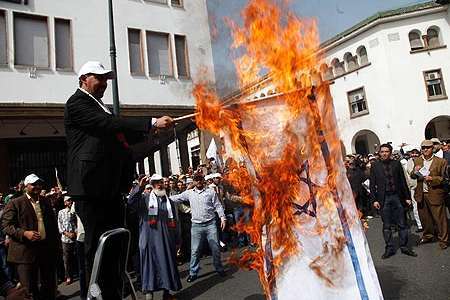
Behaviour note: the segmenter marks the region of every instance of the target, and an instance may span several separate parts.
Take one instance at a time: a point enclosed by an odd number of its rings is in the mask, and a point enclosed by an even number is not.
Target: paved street
[[[388,260],[380,260],[384,249],[384,244],[381,234],[381,222],[378,217],[369,221],[370,228],[367,233],[373,258],[381,284],[385,299],[392,300],[398,299],[419,300],[431,299],[436,300],[450,300],[450,253],[449,249],[441,251],[436,243],[416,247],[415,242],[420,236],[414,233],[415,227],[411,236],[411,243],[418,254],[417,258],[407,257],[399,252]],[[192,284],[188,284],[185,280],[188,274],[188,265],[180,266],[183,288],[176,296],[180,299],[213,300],[238,299],[252,300],[265,299],[260,286],[256,272],[241,271],[234,267],[229,267],[228,276],[223,279],[214,273],[211,259],[208,257],[202,261],[202,276]],[[73,299],[77,299],[77,283],[67,287],[62,285],[59,291]],[[162,295],[157,295],[156,299],[162,299]],[[140,293],[138,299],[145,299]]]

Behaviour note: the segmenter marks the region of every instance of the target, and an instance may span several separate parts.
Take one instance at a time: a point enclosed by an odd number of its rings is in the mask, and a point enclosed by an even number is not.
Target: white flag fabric
[[[255,169],[256,152],[264,149],[274,161],[279,160],[285,145],[288,141],[284,133],[287,127],[298,137],[299,144],[303,146],[304,159],[301,170],[301,180],[297,204],[294,207],[293,211],[300,225],[295,230],[300,251],[297,255],[290,258],[283,265],[275,280],[272,293],[268,298],[282,300],[317,299],[330,300],[383,299],[382,293],[365,235],[343,165],[339,139],[336,133],[336,125],[332,104],[325,104],[323,99],[318,99],[318,105],[322,119],[327,121],[323,129],[326,133],[319,146],[311,138],[311,132],[318,130],[309,113],[302,114],[296,119],[292,119],[288,108],[278,96],[256,104],[255,112],[247,118],[242,114],[242,126],[245,130],[266,133],[263,139],[247,141],[248,156],[246,160],[248,169]],[[333,160],[339,169],[335,180],[336,188],[325,192],[328,182],[328,160]],[[266,259],[276,253],[276,249],[270,249],[270,233],[264,237]],[[225,131],[224,135],[226,155],[237,159],[237,155],[233,151]],[[258,119],[253,118],[257,113]],[[286,185],[286,189],[292,188]]]

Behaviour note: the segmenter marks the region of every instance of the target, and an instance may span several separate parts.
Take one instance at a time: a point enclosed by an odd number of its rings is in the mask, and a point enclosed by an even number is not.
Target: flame
[[[238,163],[231,158],[227,163],[228,172],[224,179],[231,185],[244,203],[251,207],[252,214],[251,222],[236,225],[237,230],[248,233],[257,247],[255,251],[244,251],[237,260],[239,264],[257,270],[266,294],[269,298],[276,288],[276,278],[289,258],[301,253],[301,246],[296,235],[298,231],[306,235],[328,235],[332,237],[323,244],[323,248],[310,265],[311,269],[331,287],[338,282],[339,257],[345,243],[345,238],[336,216],[337,186],[344,176],[338,171],[342,169],[340,142],[336,129],[333,106],[328,84],[322,81],[317,70],[321,63],[317,25],[315,19],[301,19],[289,11],[286,5],[280,5],[270,0],[251,0],[242,12],[243,25],[239,26],[230,19],[225,20],[232,29],[234,41],[232,47],[244,53],[234,61],[241,87],[256,81],[265,73],[269,74],[271,83],[282,97],[273,97],[271,101],[282,103],[289,109],[278,114],[277,129],[281,136],[273,137],[274,129],[262,122],[261,118],[267,118],[267,113],[258,109],[244,99],[230,106],[224,106],[213,89],[202,83],[196,84],[193,93],[197,102],[196,126],[217,135],[224,134],[229,138],[233,153],[242,158],[245,163]],[[304,218],[298,217],[294,207],[307,205],[312,198],[318,199],[318,210],[322,211],[314,227],[310,228]],[[299,119],[303,120],[304,138],[297,135]],[[355,219],[345,207],[342,215],[349,215],[348,220]],[[301,176],[310,176],[308,185]],[[325,155],[323,145],[326,141],[328,149]],[[307,171],[304,163],[310,161]]]

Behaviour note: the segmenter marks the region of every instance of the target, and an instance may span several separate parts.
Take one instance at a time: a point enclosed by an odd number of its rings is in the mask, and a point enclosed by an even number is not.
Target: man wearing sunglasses
[[[410,173],[412,179],[417,179],[417,186],[415,192],[415,199],[418,204],[419,213],[424,231],[421,239],[418,245],[432,242],[437,228],[439,245],[442,250],[448,248],[448,230],[447,219],[445,209],[445,201],[446,193],[444,187],[444,182],[446,174],[447,161],[434,155],[433,152],[433,141],[429,140],[424,140],[421,144],[421,148],[422,156],[418,157],[414,162],[414,170]]]

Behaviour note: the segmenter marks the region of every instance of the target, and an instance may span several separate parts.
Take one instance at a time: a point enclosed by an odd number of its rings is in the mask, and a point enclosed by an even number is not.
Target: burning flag
[[[244,50],[244,54],[235,62],[242,85],[254,82],[263,71],[269,72],[271,85],[277,91],[276,95],[255,100],[243,97],[226,106],[222,105],[215,93],[202,84],[196,85],[194,92],[197,102],[196,124],[201,128],[223,137],[230,170],[225,179],[233,185],[245,203],[252,206],[252,222],[238,224],[236,229],[249,233],[253,243],[258,245],[257,250],[244,252],[239,259],[240,264],[257,270],[268,299],[383,299],[382,294],[343,164],[332,100],[327,82],[322,80],[317,70],[320,63],[317,28],[314,20],[302,20],[280,8],[271,0],[255,0],[250,2],[242,13],[244,24],[242,28],[230,21],[234,36],[234,47]]]

